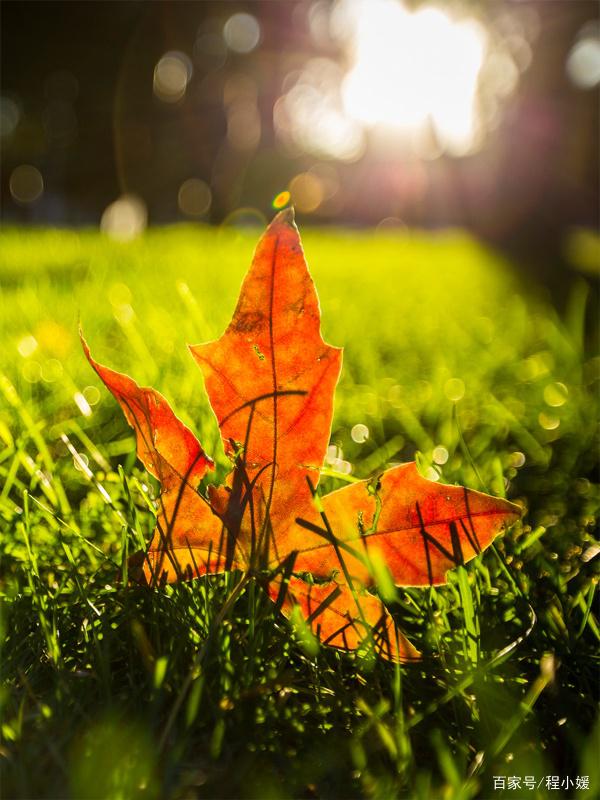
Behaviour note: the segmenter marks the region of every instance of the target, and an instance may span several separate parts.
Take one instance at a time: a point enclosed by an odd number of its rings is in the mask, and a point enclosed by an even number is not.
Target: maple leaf
[[[239,568],[259,580],[288,617],[297,605],[315,634],[325,644],[350,651],[366,644],[391,661],[418,659],[419,653],[397,627],[382,601],[370,591],[374,586],[374,563],[385,563],[397,586],[424,586],[445,583],[447,571],[472,559],[489,545],[500,532],[519,518],[521,509],[506,500],[461,487],[439,484],[422,478],[413,462],[394,467],[369,481],[353,483],[320,498],[316,488],[330,436],[334,392],[341,368],[341,350],[325,343],[321,337],[318,298],[305,261],[291,209],[278,214],[261,237],[230,325],[218,340],[189,348],[203,375],[206,388],[232,468],[224,486],[209,486],[206,498],[196,488],[213,464],[192,432],[178,419],[160,392],[141,387],[130,378],[94,361],[82,336],[86,357],[122,408],[136,435],[137,456],[162,485],[156,528],[144,560],[143,575],[151,586]]]

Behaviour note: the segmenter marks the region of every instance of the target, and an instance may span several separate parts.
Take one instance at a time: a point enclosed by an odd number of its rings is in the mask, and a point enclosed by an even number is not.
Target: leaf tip
[[[295,214],[293,206],[289,206],[278,213],[273,219],[270,226],[287,225],[291,227],[295,227]]]
[[[521,519],[524,515],[524,510],[522,506],[516,503],[500,498],[504,500],[506,517],[507,517],[507,527],[511,526]]]

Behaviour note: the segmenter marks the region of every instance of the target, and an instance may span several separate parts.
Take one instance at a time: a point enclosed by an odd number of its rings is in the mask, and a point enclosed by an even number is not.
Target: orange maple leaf
[[[264,581],[269,594],[289,617],[296,605],[323,644],[349,650],[368,643],[389,660],[413,660],[420,654],[397,627],[382,601],[368,590],[374,587],[372,562],[384,560],[397,586],[421,586],[445,583],[448,570],[475,557],[522,514],[518,505],[473,490],[431,482],[420,476],[414,462],[389,469],[370,481],[357,482],[319,498],[316,488],[330,436],[334,392],[341,368],[341,350],[327,345],[321,337],[318,298],[306,264],[291,209],[278,214],[260,239],[229,327],[218,340],[189,348],[201,370],[232,469],[224,486],[209,486],[206,498],[195,489],[213,464],[192,432],[177,418],[162,395],[94,361],[82,336],[83,348],[92,366],[119,403],[136,434],[138,457],[162,486],[155,533],[145,555],[143,573],[148,583],[172,582],[238,568]]]

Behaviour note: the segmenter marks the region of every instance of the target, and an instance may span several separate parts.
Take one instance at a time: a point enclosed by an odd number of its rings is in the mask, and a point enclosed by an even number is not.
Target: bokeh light
[[[38,342],[33,335],[29,334],[22,338],[18,343],[17,348],[19,353],[22,357],[27,358],[33,354],[37,350],[38,346]]]
[[[361,444],[368,440],[369,436],[369,430],[367,426],[361,423],[358,423],[352,427],[351,432],[351,437],[354,442]]]
[[[233,149],[241,151],[251,151],[257,148],[261,139],[262,127],[261,120],[257,104],[258,88],[253,78],[242,73],[234,73],[225,83],[223,90],[223,102],[225,107],[227,120],[227,138],[230,145]]]
[[[559,407],[563,405],[567,402],[569,393],[568,388],[564,383],[556,382],[547,385],[544,390],[544,400],[546,404],[552,407]]]
[[[431,467],[427,467],[424,471],[424,477],[428,480],[434,482],[439,481],[440,476],[439,472],[432,465]]]
[[[327,449],[325,460],[326,465],[337,472],[348,475],[352,473],[352,464],[343,458],[343,452],[341,448],[336,445],[330,445]]]
[[[25,363],[22,368],[21,373],[26,381],[29,383],[39,383],[42,379],[42,370],[40,362],[30,360]]]
[[[313,212],[321,205],[324,195],[322,186],[320,180],[313,174],[307,172],[296,175],[291,181],[289,185],[289,189],[292,202],[299,211],[307,213]]]
[[[465,393],[465,383],[459,378],[451,378],[444,384],[444,393],[449,400],[453,402],[457,402],[463,398]]]
[[[362,127],[344,112],[340,91],[343,74],[341,67],[333,60],[325,58],[313,58],[308,61],[302,71],[289,74],[286,83],[289,88],[274,105],[274,126],[279,137],[283,142],[322,156],[350,162],[358,160],[365,152],[366,142]]]
[[[580,32],[577,40],[570,51],[567,61],[566,67],[569,77],[576,86],[583,89],[591,89],[600,83],[600,27],[598,23],[593,22],[585,25]]]
[[[226,81],[223,88],[223,102],[226,108],[227,108],[239,102],[244,102],[256,104],[258,96],[258,87],[254,78],[249,75],[242,72],[234,72]]]
[[[312,41],[328,55],[310,58],[289,71],[282,83],[282,92],[274,107],[274,126],[279,139],[288,147],[290,155],[306,152],[350,162],[358,161],[370,149],[379,153],[408,152],[423,160],[435,160],[445,153],[462,157],[481,148],[485,135],[499,124],[501,103],[517,89],[521,73],[531,65],[532,53],[529,41],[536,34],[537,18],[535,11],[497,16],[497,30],[460,10],[456,7],[442,8],[425,3],[415,8],[397,0],[338,0],[334,3],[314,2],[305,16]],[[342,56],[334,60],[329,54],[337,50]]]
[[[178,51],[170,51],[163,55],[156,65],[154,71],[153,90],[157,98],[168,103],[177,103],[184,97],[189,81],[192,76],[193,68],[192,63],[188,56]]]
[[[524,453],[520,451],[516,451],[511,454],[510,459],[510,465],[515,468],[520,468],[524,466],[526,462],[526,457]]]
[[[229,18],[225,24],[223,30],[223,35],[226,43],[229,48],[237,53],[246,54],[255,49],[259,42],[261,33],[260,26],[256,18],[248,13],[236,13]]]
[[[302,3],[241,5],[175,4],[169,25],[153,10],[120,54],[107,54],[95,74],[82,58],[44,59],[35,103],[15,70],[0,98],[0,125],[8,177],[21,163],[34,164],[43,175],[43,201],[34,206],[12,198],[5,180],[5,214],[17,220],[80,225],[99,218],[109,198],[134,190],[152,210],[152,222],[162,224],[184,216],[219,223],[238,207],[253,206],[265,213],[280,190],[287,189],[299,211],[326,225],[335,223],[404,229],[465,225],[478,236],[491,237],[502,246],[520,224],[534,225],[552,192],[544,193],[544,180],[556,183],[572,225],[588,227],[597,193],[584,166],[593,146],[593,92],[580,90],[597,84],[598,25],[588,11],[570,12],[553,21],[534,4],[482,4],[429,0],[308,0]],[[202,178],[211,189],[210,208],[204,212],[206,193],[185,180]],[[543,77],[552,57],[555,71]],[[573,103],[573,117],[565,113],[566,103]],[[556,29],[556,39],[549,43],[547,32]],[[536,154],[550,169],[534,164]],[[98,109],[96,123],[89,108]]]
[[[256,208],[248,207],[241,207],[230,213],[223,221],[222,228],[231,228],[243,230],[246,229],[259,229],[263,227],[267,224],[267,220],[264,214]]]
[[[227,112],[227,138],[231,146],[238,150],[252,150],[256,148],[260,142],[262,129],[260,116],[256,104],[251,101],[244,101],[242,100],[231,105]]]
[[[449,456],[448,450],[443,446],[439,446],[435,447],[432,453],[432,459],[435,464],[439,465],[443,465],[447,463]]]
[[[84,416],[89,417],[92,415],[92,409],[85,396],[82,392],[76,391],[73,396],[73,400],[81,412]]]
[[[21,116],[18,104],[12,98],[2,96],[0,99],[0,136],[2,138],[11,136],[18,124]]]
[[[354,65],[343,81],[342,95],[346,112],[353,118],[370,125],[381,123],[402,129],[419,130],[431,124],[449,150],[461,152],[468,150],[474,139],[476,120],[475,102],[478,77],[484,59],[486,40],[485,30],[473,20],[455,22],[443,11],[427,6],[412,13],[393,0],[374,0],[370,3],[349,3],[348,8],[354,27],[353,39]]]
[[[143,232],[147,223],[147,210],[143,201],[135,195],[124,195],[107,207],[102,216],[100,226],[101,230],[113,239],[125,242],[133,239]]]
[[[132,300],[132,293],[129,287],[125,284],[121,282],[117,282],[112,284],[109,288],[108,293],[108,298],[111,304],[115,307],[119,307],[130,304]]]
[[[9,184],[11,194],[16,202],[23,205],[27,205],[35,203],[41,196],[44,190],[44,183],[43,178],[40,172],[35,166],[24,164],[15,168],[11,174]]]
[[[58,359],[50,358],[42,364],[42,379],[47,382],[52,383],[58,381],[62,378],[64,371],[63,365]]]
[[[552,414],[545,412],[540,412],[538,416],[538,420],[539,424],[544,430],[551,431],[556,430],[560,425],[560,419],[556,416]]]
[[[273,200],[272,205],[274,209],[279,210],[283,208],[290,202],[291,196],[289,191],[285,190],[277,194]]]
[[[86,386],[83,390],[83,394],[89,405],[92,406],[96,405],[100,400],[101,396],[98,388],[94,386]]]
[[[406,235],[408,234],[408,228],[401,218],[395,217],[384,217],[376,226],[376,231],[382,231],[401,232]]]
[[[186,215],[192,217],[201,217],[209,212],[212,200],[212,194],[210,188],[206,182],[197,178],[190,178],[181,184],[178,194],[178,204],[181,211]]]

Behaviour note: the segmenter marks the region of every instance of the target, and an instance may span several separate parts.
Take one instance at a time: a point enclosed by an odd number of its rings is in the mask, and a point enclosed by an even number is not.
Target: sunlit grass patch
[[[425,656],[420,664],[395,667],[374,658],[328,652],[276,614],[251,582],[234,600],[239,574],[150,591],[127,585],[126,556],[140,548],[151,533],[156,486],[135,461],[131,432],[80,351],[76,330],[80,321],[99,358],[163,392],[210,453],[221,452],[217,427],[186,345],[217,337],[228,321],[258,234],[186,227],[151,231],[140,241],[118,244],[91,232],[5,231],[1,237],[0,487],[3,619],[2,752],[10,796],[220,797],[489,796],[497,774],[543,775],[590,770],[591,730],[597,692],[598,621],[596,612],[597,422],[598,356],[586,350],[582,328],[586,293],[576,288],[565,321],[539,299],[525,295],[511,266],[458,231],[436,235],[306,231],[303,242],[321,299],[325,339],[346,349],[323,488],[375,474],[387,465],[416,458],[427,477],[506,495],[524,506],[527,516],[491,552],[455,573],[444,588],[395,591],[380,580],[390,607]]]

